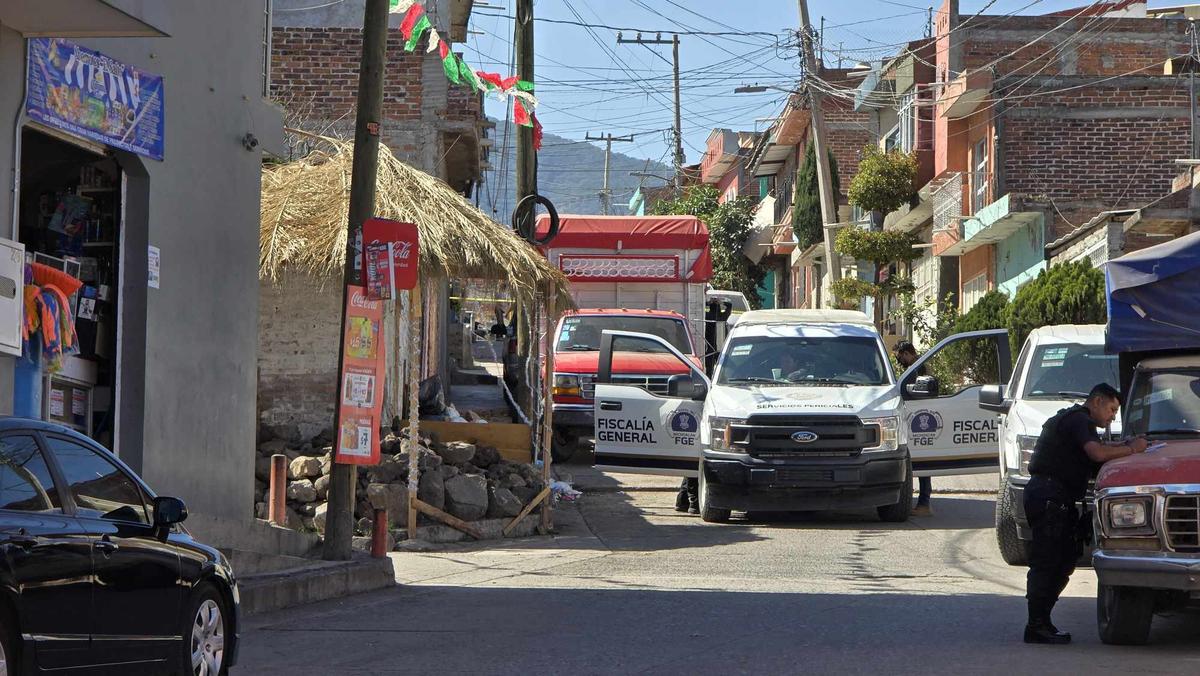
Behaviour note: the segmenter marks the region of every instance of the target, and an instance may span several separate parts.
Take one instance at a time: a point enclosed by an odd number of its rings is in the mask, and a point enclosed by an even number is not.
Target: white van
[[[647,334],[606,331],[602,340],[595,404],[596,429],[595,462],[599,468],[614,471],[699,477],[702,519],[717,522],[728,520],[732,511],[788,511],[875,508],[886,521],[906,521],[911,508],[911,476],[995,472],[996,416],[978,408],[978,390],[985,382],[938,383],[923,371],[944,348],[968,341],[983,341],[997,368],[990,383],[1007,382],[1011,363],[1004,330],[962,333],[941,342],[897,379],[883,343],[871,320],[862,312],[827,310],[766,310],[745,312],[731,332],[711,381],[684,355],[661,339]],[[668,352],[692,374],[672,376],[665,394],[631,384],[612,382],[611,367],[613,352],[649,350]]]
[[[1000,483],[996,504],[995,526],[998,545],[1004,561],[1012,565],[1026,565],[1032,535],[1024,514],[1023,491],[1029,479],[1028,465],[1044,423],[1060,410],[1083,402],[1091,388],[1102,381],[1119,388],[1118,355],[1105,353],[1105,325],[1059,325],[1034,329],[1027,338],[1017,360],[1012,379],[1007,386],[989,386],[980,390],[980,408],[1000,414],[999,455]],[[1114,420],[1112,434],[1120,434],[1120,422]]]

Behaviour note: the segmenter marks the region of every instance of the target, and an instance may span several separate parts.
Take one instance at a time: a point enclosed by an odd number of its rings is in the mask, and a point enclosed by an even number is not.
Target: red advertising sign
[[[380,435],[383,389],[385,374],[385,355],[383,340],[382,303],[367,297],[366,288],[352,285],[348,290],[348,299],[343,331],[344,355],[340,370],[341,386],[335,461],[339,463],[371,465],[378,464],[380,457]]]
[[[363,224],[363,269],[368,298],[375,300],[395,298],[397,290],[408,290],[414,288],[417,278],[419,251],[418,230],[415,224],[376,218],[370,218]]]

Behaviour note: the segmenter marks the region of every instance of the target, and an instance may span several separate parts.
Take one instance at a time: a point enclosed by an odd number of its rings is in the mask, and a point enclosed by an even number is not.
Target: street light
[[[769,90],[775,90],[785,92],[791,94],[799,93],[796,90],[772,85],[746,85],[740,86],[734,89],[732,93],[739,94],[747,93],[751,94],[758,93],[763,93]]]

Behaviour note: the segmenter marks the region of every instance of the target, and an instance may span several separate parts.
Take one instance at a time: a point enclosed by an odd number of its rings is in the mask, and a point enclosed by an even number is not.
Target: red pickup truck
[[[606,309],[582,309],[564,314],[556,329],[554,345],[553,419],[553,456],[556,461],[568,460],[575,452],[582,438],[592,436],[594,429],[594,391],[599,359],[601,334],[605,330],[618,330],[652,334],[661,337],[693,361],[703,371],[702,359],[696,353],[686,318],[677,312],[658,310]],[[651,392],[667,394],[669,377],[688,373],[675,358],[664,350],[660,353],[645,351],[618,351],[613,354],[613,380],[623,384],[645,384]]]

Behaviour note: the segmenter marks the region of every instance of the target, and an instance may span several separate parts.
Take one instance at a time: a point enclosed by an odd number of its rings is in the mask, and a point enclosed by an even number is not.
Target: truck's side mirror
[[[914,381],[906,386],[906,393],[910,398],[917,399],[931,398],[937,395],[938,388],[936,378],[932,376],[923,375],[916,377]]]
[[[696,380],[689,374],[677,374],[669,377],[667,385],[667,394],[669,397],[682,398],[688,398],[694,400],[701,401],[707,397],[707,388],[705,384],[702,380]]]
[[[1012,400],[1006,400],[1004,394],[1006,388],[1006,384],[1001,384],[997,385],[983,385],[979,392],[979,406],[981,409],[1003,414],[1007,414],[1011,408],[1012,404]]]

